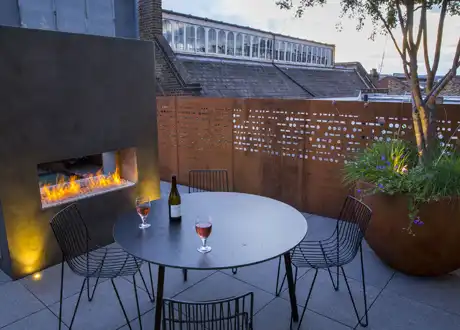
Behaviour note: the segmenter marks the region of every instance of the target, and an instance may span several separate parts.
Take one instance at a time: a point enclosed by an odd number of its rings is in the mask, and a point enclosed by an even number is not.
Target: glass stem
[[[202,247],[206,247],[207,238],[201,238],[202,242]]]

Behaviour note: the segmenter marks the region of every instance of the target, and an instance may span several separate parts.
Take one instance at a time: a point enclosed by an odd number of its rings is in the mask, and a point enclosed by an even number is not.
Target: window
[[[227,37],[227,55],[234,55],[234,33],[232,32],[228,32]]]
[[[330,49],[328,49],[326,55],[326,63],[324,64],[328,65],[332,65],[332,50]]]
[[[312,47],[310,46],[308,46],[308,50],[307,63],[312,63]]]
[[[168,20],[163,20],[163,35],[169,44],[172,46],[172,25],[170,21]]]
[[[244,35],[244,56],[245,56],[249,57],[251,52],[251,44],[250,40],[251,40],[249,35]]]
[[[243,35],[240,33],[239,32],[236,36],[236,44],[235,55],[238,56],[242,56],[243,54]]]
[[[302,50],[302,63],[306,63],[307,59],[307,52],[308,46],[304,45],[303,45]]]
[[[273,47],[273,40],[267,40],[266,47],[266,59],[272,60],[270,59],[272,59]]]
[[[260,44],[259,51],[259,56],[261,59],[265,59],[266,55],[266,39],[262,39],[261,37],[259,44]]]
[[[302,45],[296,45],[298,46],[297,51],[297,62],[300,62],[298,63],[302,62]]]
[[[180,22],[176,22],[174,32],[174,43],[175,49],[180,50],[184,50],[184,46],[185,42],[184,37],[185,37],[184,28],[184,24]]]
[[[218,34],[218,54],[225,54],[226,52],[225,48],[226,42],[226,35],[225,31],[221,30],[220,30]]]
[[[214,53],[215,55],[217,48],[217,38],[216,31],[213,29],[209,29],[208,32],[208,53]]]
[[[312,52],[312,63],[315,64],[316,64],[316,52],[317,48],[315,47],[313,47]]]
[[[298,46],[299,45],[295,44],[293,46],[293,53],[292,60],[293,62],[297,62],[297,60]]]
[[[206,35],[204,27],[198,26],[196,32],[196,51],[201,53],[205,53],[206,51],[205,39],[206,39],[205,35]]]
[[[294,46],[290,43],[287,43],[286,56],[286,61],[291,61],[292,58],[291,55],[293,51],[293,47],[291,46]]]
[[[287,59],[287,56],[285,56],[286,49],[287,45],[286,47],[286,42],[280,42],[280,55],[279,60],[284,61]]]
[[[280,46],[280,42],[276,41],[275,42],[275,48],[274,59],[277,60],[279,59],[279,52]]]
[[[187,25],[186,28],[186,50],[188,51],[195,52],[195,26],[191,25]]]
[[[257,58],[259,54],[259,38],[253,36],[252,39],[252,55],[250,55],[254,58]]]

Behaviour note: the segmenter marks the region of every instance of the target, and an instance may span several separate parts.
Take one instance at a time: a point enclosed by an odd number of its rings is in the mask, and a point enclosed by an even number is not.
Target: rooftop
[[[425,278],[409,277],[396,272],[384,265],[369,247],[364,243],[365,278],[369,307],[369,329],[378,330],[412,329],[423,330],[441,329],[446,330],[457,330],[460,325],[460,271],[438,278]],[[288,329],[290,316],[289,296],[285,289],[278,298],[274,293],[278,259],[240,269],[235,276],[231,271],[190,271],[188,281],[184,283],[181,270],[166,269],[165,296],[185,300],[206,300],[230,296],[252,291],[255,296],[254,330]],[[59,305],[60,266],[56,265],[40,273],[41,278],[32,276],[13,282],[0,271],[0,330],[35,329],[57,329]],[[359,329],[345,285],[336,293],[331,284],[327,271],[320,271],[302,327],[309,330],[336,330]],[[128,330],[109,281],[100,281],[92,303],[83,295],[74,325],[75,329]],[[83,278],[73,275],[66,265],[63,311],[64,323],[68,325]],[[304,214],[309,226],[308,235],[309,239],[323,239],[335,229],[335,220],[309,214]],[[138,329],[134,296],[132,292],[132,284],[128,278],[118,278],[116,283],[134,329]],[[150,302],[141,283],[139,287],[140,305],[144,329],[153,329],[155,304]],[[345,267],[352,293],[359,299],[361,283],[360,263],[357,259]],[[314,271],[299,268],[297,291],[299,309],[303,306]],[[170,191],[170,184],[162,181],[161,188],[163,198]],[[183,195],[188,191],[186,187],[178,186]],[[362,298],[357,308],[362,312]],[[157,267],[153,267],[155,284]],[[146,264],[143,270],[147,276]]]

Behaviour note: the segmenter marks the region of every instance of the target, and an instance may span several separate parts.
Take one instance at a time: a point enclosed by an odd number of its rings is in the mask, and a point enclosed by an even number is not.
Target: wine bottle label
[[[179,205],[172,205],[170,206],[171,210],[170,215],[171,213],[171,218],[176,218],[181,217],[181,206]]]

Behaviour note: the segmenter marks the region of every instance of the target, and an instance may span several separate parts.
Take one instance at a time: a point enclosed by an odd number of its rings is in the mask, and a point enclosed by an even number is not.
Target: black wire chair
[[[317,241],[312,241],[304,240],[291,251],[291,256],[292,264],[295,268],[295,273],[294,284],[296,284],[298,268],[313,268],[315,272],[312,282],[298,326],[299,330],[306,310],[309,299],[310,299],[319,269],[327,269],[335,291],[339,291],[339,269],[341,269],[353,306],[356,316],[360,325],[364,327],[368,326],[368,319],[367,302],[365,281],[362,248],[362,240],[368,227],[372,214],[372,212],[370,208],[352,196],[348,196],[344,203],[337,222],[336,227],[332,235],[328,239]],[[361,270],[364,299],[365,317],[365,322],[359,315],[343,266],[351,262],[357,254],[359,249],[360,254]],[[280,274],[281,258],[278,267],[278,273],[276,285],[276,295],[279,295],[285,282],[286,276],[284,276],[280,287],[278,287]],[[336,275],[336,284],[334,281],[330,268],[337,268]]]
[[[228,174],[227,170],[221,169],[212,169],[208,170],[200,169],[194,170],[189,170],[189,193],[204,192],[208,191],[219,192],[229,192],[229,185]],[[184,281],[188,280],[187,279],[187,271],[185,268],[183,271]],[[231,270],[233,274],[237,274],[237,269],[235,268]]]
[[[228,330],[232,329],[245,330],[253,330],[254,297],[252,292],[242,295],[225,299],[199,302],[189,302],[167,299],[163,299],[163,330],[171,330],[175,329],[188,330],[206,329],[221,330]]]
[[[92,301],[100,278],[110,279],[114,290],[128,325],[131,330],[130,322],[120,298],[114,279],[120,276],[132,276],[140,329],[142,330],[141,317],[135,276],[138,270],[150,300],[154,302],[153,284],[151,276],[152,294],[148,290],[145,280],[142,274],[139,270],[143,262],[138,260],[120,248],[116,248],[100,247],[92,243],[87,227],[80,213],[76,204],[71,204],[56,214],[50,222],[53,231],[62,253],[61,272],[60,302],[59,315],[59,329],[61,329],[63,292],[64,262],[66,262],[71,270],[76,274],[84,278],[69,327],[70,330],[73,325],[82,294],[86,284],[88,300]],[[96,279],[94,287],[90,293],[90,286],[89,281],[91,277]]]

